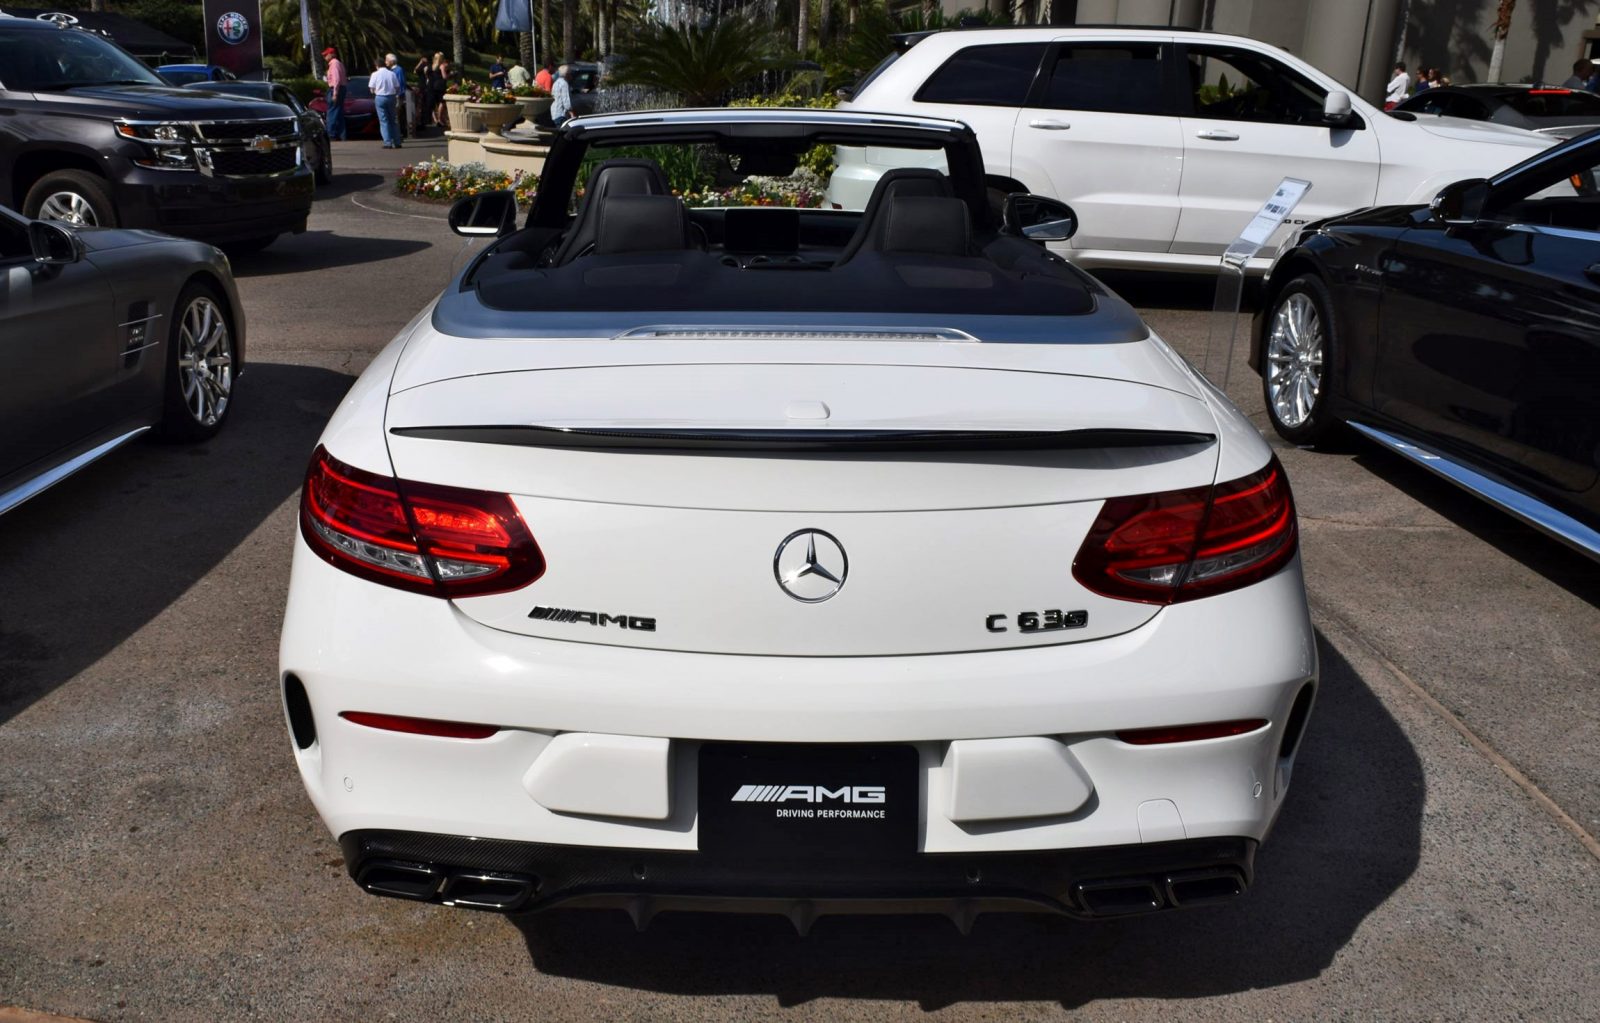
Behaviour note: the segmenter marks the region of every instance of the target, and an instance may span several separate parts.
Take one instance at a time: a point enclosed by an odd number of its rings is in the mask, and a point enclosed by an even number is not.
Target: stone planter
[[[481,122],[474,124],[466,109],[470,101],[470,97],[464,94],[447,93],[442,97],[446,110],[446,117],[452,130],[459,131],[480,131],[484,130]]]
[[[518,97],[517,102],[521,105],[523,118],[531,123],[536,123],[536,119],[548,116],[554,98],[550,96],[529,96],[527,97]]]
[[[519,103],[483,103],[468,102],[463,106],[468,121],[476,120],[480,127],[470,129],[497,134],[523,116],[523,109]]]

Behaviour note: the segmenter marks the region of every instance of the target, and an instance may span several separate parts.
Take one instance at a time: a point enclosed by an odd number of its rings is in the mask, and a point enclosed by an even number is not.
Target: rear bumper
[[[304,231],[312,204],[315,179],[310,168],[300,167],[282,176],[248,178],[210,177],[194,172],[141,169],[130,164],[130,170],[115,181],[116,201],[123,227],[144,228],[213,243]]]
[[[1138,846],[989,854],[919,854],[890,860],[808,859],[802,863],[712,859],[700,853],[628,850],[491,840],[410,832],[370,830],[345,833],[339,841],[351,877],[373,894],[503,912],[538,910],[562,905],[626,910],[641,928],[654,913],[667,910],[766,912],[789,916],[803,930],[811,918],[834,913],[929,912],[948,914],[962,927],[980,912],[1047,912],[1079,917],[1105,917],[1221,903],[1242,895],[1252,881],[1256,841],[1242,838],[1199,839]]]

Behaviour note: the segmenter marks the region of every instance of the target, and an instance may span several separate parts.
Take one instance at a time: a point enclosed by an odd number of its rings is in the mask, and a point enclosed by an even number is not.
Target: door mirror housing
[[[1332,126],[1341,126],[1347,124],[1352,118],[1352,102],[1348,93],[1335,90],[1328,93],[1324,100],[1323,121]]]
[[[515,232],[518,209],[514,192],[507,190],[498,190],[465,197],[456,201],[450,209],[448,220],[451,230],[460,235],[470,237],[492,236],[502,237]]]
[[[1075,233],[1078,225],[1075,212],[1070,206],[1060,201],[1032,194],[1015,193],[1007,196],[1003,208],[1002,233],[1042,242],[1069,240]]]
[[[1482,217],[1489,193],[1489,185],[1486,179],[1468,179],[1445,186],[1430,203],[1430,214],[1436,222],[1449,226],[1467,226],[1475,223]]]
[[[71,231],[57,223],[46,221],[33,221],[28,224],[28,237],[34,262],[42,266],[59,266],[77,262],[83,257],[83,246],[81,240]]]

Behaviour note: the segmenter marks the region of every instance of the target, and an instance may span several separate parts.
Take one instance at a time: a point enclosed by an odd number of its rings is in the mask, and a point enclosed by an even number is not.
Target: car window
[[[1191,46],[1188,52],[1189,89],[1192,96],[1193,116],[1200,118],[1322,126],[1326,91],[1286,66],[1258,53],[1221,47]]]
[[[167,83],[125,51],[108,40],[81,30],[41,31],[34,30],[8,31],[0,27],[0,69],[8,88],[23,91],[53,91],[79,86],[118,82],[163,85]]]
[[[273,89],[273,100],[281,104],[288,106],[297,112],[304,112],[304,108],[296,96],[287,89],[282,87]]]
[[[1422,113],[1473,119],[1485,119],[1487,115],[1486,105],[1457,93],[1445,93],[1439,94],[1425,93],[1401,105],[1401,109],[1416,113]]]
[[[1137,114],[1165,114],[1173,112],[1166,99],[1164,55],[1169,49],[1161,44],[1119,44],[1062,45],[1056,51],[1040,106],[1047,108]]]
[[[1518,173],[1507,173],[1498,178],[1485,205],[1484,218],[1489,220],[1543,225],[1590,232],[1600,231],[1600,191],[1597,187],[1597,171],[1593,164],[1595,154],[1593,146],[1582,146],[1551,162],[1540,162]]]
[[[1024,105],[1047,46],[1046,42],[973,46],[959,51],[951,57],[931,76],[914,97],[917,102],[1015,107]]]
[[[1587,92],[1562,89],[1527,89],[1501,96],[1503,102],[1517,112],[1526,116],[1536,117],[1593,116],[1600,115],[1600,96]]]

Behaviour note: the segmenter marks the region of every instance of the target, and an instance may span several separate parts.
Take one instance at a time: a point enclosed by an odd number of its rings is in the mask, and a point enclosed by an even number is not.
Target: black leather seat
[[[862,220],[855,233],[844,247],[834,266],[844,264],[864,248],[875,250],[880,249],[885,214],[890,200],[902,197],[927,197],[952,198],[954,194],[948,177],[939,171],[923,168],[895,168],[884,174],[877,183],[863,213]]]
[[[886,253],[907,253],[959,257],[971,255],[971,234],[969,213],[966,204],[959,199],[928,196],[897,196],[885,204],[882,229],[877,236],[875,250]]]
[[[674,196],[638,195],[612,195],[596,205],[594,255],[613,255],[650,252],[683,251],[693,247],[690,222],[682,200]]]
[[[587,253],[595,247],[599,210],[608,198],[623,196],[670,196],[670,187],[665,173],[655,161],[635,158],[620,158],[604,161],[590,175],[581,204],[573,222],[550,261],[558,266]]]

